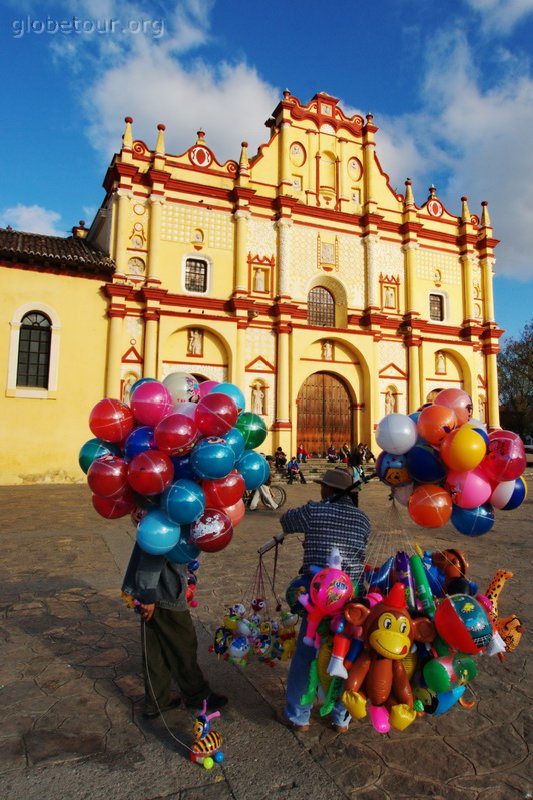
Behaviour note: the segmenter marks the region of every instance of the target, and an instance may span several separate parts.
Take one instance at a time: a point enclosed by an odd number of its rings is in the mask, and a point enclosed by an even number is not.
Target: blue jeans
[[[294,655],[291,660],[287,683],[286,702],[284,713],[291,722],[297,725],[305,725],[309,723],[313,703],[302,705],[300,701],[303,695],[308,692],[311,666],[316,654],[315,648],[307,645],[303,642],[307,627],[307,619],[302,619]],[[331,714],[331,719],[334,724],[345,726],[349,724],[351,718],[344,704],[339,700],[335,705]]]

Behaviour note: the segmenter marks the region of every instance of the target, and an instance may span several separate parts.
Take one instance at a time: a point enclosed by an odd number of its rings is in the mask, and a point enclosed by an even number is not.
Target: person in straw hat
[[[310,573],[312,567],[324,568],[328,566],[333,547],[338,548],[341,560],[341,569],[349,575],[355,585],[362,577],[366,555],[366,548],[371,529],[370,522],[366,514],[356,507],[353,497],[355,486],[351,474],[343,467],[329,469],[316,482],[321,486],[321,500],[317,502],[311,501],[302,506],[289,510],[282,515],[280,521],[284,534],[300,532],[304,534],[302,573]],[[300,701],[308,689],[311,665],[315,657],[315,648],[305,644],[306,620],[303,618],[296,648],[289,671],[284,712],[279,721],[296,731],[305,732],[309,729],[313,703],[303,706]],[[332,713],[332,726],[339,732],[346,732],[351,719],[344,705],[338,701]]]

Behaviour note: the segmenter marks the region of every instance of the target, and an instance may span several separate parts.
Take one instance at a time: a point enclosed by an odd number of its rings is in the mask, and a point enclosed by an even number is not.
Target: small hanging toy
[[[203,705],[201,714],[197,716],[193,725],[193,734],[194,740],[190,750],[190,760],[203,765],[205,769],[211,769],[215,763],[222,763],[224,760],[224,754],[220,749],[222,742],[222,736],[218,731],[212,730],[211,724],[211,720],[221,716],[219,710],[207,715],[207,702],[205,699]]]

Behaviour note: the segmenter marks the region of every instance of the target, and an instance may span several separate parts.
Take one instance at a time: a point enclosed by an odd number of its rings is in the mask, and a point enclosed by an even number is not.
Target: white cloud
[[[55,236],[64,236],[66,231],[56,225],[61,219],[60,214],[52,210],[44,208],[38,205],[33,205],[29,206],[18,204],[19,205],[0,211],[0,227],[5,227],[10,226],[17,230]]]
[[[466,0],[475,11],[479,12],[481,25],[484,30],[503,35],[507,34],[520,23],[529,15],[533,13],[533,0]]]

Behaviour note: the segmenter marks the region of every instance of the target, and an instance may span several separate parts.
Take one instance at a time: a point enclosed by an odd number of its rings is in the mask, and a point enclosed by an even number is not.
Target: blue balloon
[[[445,479],[447,474],[446,467],[440,459],[436,450],[429,445],[417,442],[406,454],[407,467],[413,480],[422,483],[439,483]]]
[[[407,467],[406,455],[403,454],[399,455],[382,451],[378,457],[376,464],[376,472],[379,478],[386,484],[393,487],[406,485],[412,482]]]
[[[193,481],[185,479],[181,479],[174,482],[165,490],[161,496],[161,509],[173,521],[180,524],[189,524],[195,521],[203,513],[205,506],[205,499],[203,491],[199,485]]]
[[[231,447],[225,443],[222,439],[215,437],[209,437],[200,440],[195,446],[191,452],[190,457],[190,462],[197,476],[203,479],[208,479],[212,480],[225,477],[235,467],[235,454]]]
[[[241,474],[244,479],[247,490],[253,490],[264,484],[270,474],[270,467],[264,456],[252,450],[247,450],[236,463],[236,468]]]
[[[156,445],[154,436],[153,427],[149,426],[141,426],[134,429],[127,438],[124,447],[124,459],[129,462],[137,455],[142,452],[149,449],[155,449]]]
[[[174,476],[175,480],[181,479],[194,480],[198,479],[198,478],[190,462],[190,453],[182,456],[170,456],[174,467]]]
[[[186,525],[181,531],[179,539],[177,543],[170,551],[166,553],[166,558],[170,561],[181,564],[187,564],[194,561],[200,553],[200,550],[195,546],[188,543],[189,529]]]
[[[179,540],[180,534],[180,526],[172,521],[163,513],[159,510],[155,510],[148,513],[140,522],[137,528],[137,543],[141,549],[150,554],[155,555],[162,555],[167,553],[175,547]]]
[[[493,508],[488,502],[482,505],[472,509],[464,509],[454,504],[452,510],[451,521],[457,531],[467,536],[474,537],[483,535],[492,529],[495,521]]]
[[[245,441],[241,431],[236,428],[232,428],[228,433],[223,436],[224,441],[231,447],[235,454],[237,461],[241,456],[245,449]]]
[[[86,442],[81,448],[79,454],[79,464],[84,473],[87,473],[89,468],[95,459],[105,455],[115,455],[120,456],[121,452],[119,446],[110,442],[106,442],[98,438],[93,438]]]
[[[381,567],[377,567],[367,571],[364,574],[365,580],[370,587],[379,589],[388,592],[392,585],[392,568],[394,564],[394,557],[390,556]]]
[[[218,393],[222,393],[230,397],[235,403],[239,412],[243,411],[245,407],[245,398],[241,389],[234,384],[225,382],[223,382],[212,388],[209,392],[209,394]]]

